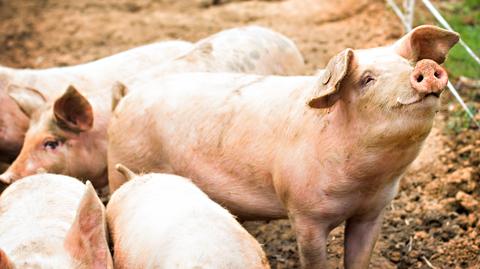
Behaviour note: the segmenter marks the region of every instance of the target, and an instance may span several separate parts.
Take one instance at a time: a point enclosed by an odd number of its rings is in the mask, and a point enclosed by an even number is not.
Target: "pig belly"
[[[220,167],[217,163],[199,160],[197,156],[194,161],[190,161],[188,167],[172,167],[175,174],[178,174],[188,178],[192,178],[193,182],[213,200],[229,210],[232,214],[237,216],[243,220],[262,220],[286,218],[287,214],[284,206],[276,194],[271,184],[272,180],[264,178],[258,178],[247,176],[233,176]],[[178,163],[183,163],[189,160],[184,160]]]

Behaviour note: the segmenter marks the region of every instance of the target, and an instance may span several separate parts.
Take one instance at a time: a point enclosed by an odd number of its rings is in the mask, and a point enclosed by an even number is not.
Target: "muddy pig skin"
[[[107,220],[114,247],[114,265],[116,269],[171,268],[214,268],[218,269],[269,268],[267,259],[260,245],[235,219],[229,212],[211,200],[189,180],[175,175],[165,174],[147,174],[139,176],[135,176],[114,193],[107,207]]]
[[[74,66],[43,69],[17,69],[0,66],[0,162],[12,162],[19,153],[29,124],[29,116],[36,107],[41,105],[43,101],[55,100],[68,86],[72,84],[86,92],[101,90],[109,91],[113,82],[135,74],[142,70],[159,65],[180,55],[192,48],[192,43],[181,41],[165,41],[142,46],[91,62]],[[31,98],[28,106],[24,106],[22,110],[8,94],[8,89],[12,85],[20,86],[27,89],[23,91],[27,97]],[[15,91],[14,96],[23,92]]]
[[[332,58],[324,70],[320,70],[316,76],[294,76],[290,77],[219,73],[215,74],[203,73],[173,74],[135,87],[118,105],[110,124],[108,154],[109,164],[123,163],[135,172],[143,171],[172,173],[190,178],[212,199],[243,219],[264,219],[289,218],[296,232],[303,268],[326,268],[326,242],[328,234],[334,228],[346,220],[345,241],[345,268],[366,268],[381,226],[383,211],[396,194],[401,176],[417,155],[432,126],[435,113],[439,108],[439,96],[447,82],[447,74],[441,66],[449,50],[459,39],[457,34],[432,26],[420,26],[390,46],[361,50],[346,49]],[[110,190],[116,190],[125,180],[119,173],[109,167]]]
[[[107,242],[106,231],[105,210],[90,182],[85,185],[76,179],[65,176],[49,174],[40,174],[25,178],[11,185],[0,195],[0,269],[32,269],[36,268],[49,269],[68,268],[75,269],[100,269],[113,268],[112,261]]]
[[[68,175],[81,179],[91,180],[96,189],[107,185],[107,126],[111,114],[112,104],[117,102],[110,91],[105,90],[95,94],[88,94],[70,85],[63,95],[52,102],[45,102],[41,107],[32,113],[30,125],[20,154],[7,171],[0,175],[0,181],[9,184],[18,179],[35,173],[39,171]],[[152,69],[145,74],[129,80],[134,85],[136,80],[143,81],[149,81],[168,73],[186,71],[203,71],[256,72],[277,74],[299,73],[303,67],[303,59],[294,43],[282,35],[266,28],[252,26],[226,30],[194,44],[193,49],[178,57],[172,62]],[[25,97],[25,91],[11,86],[11,92],[16,94],[15,98],[21,106],[27,111],[33,96]],[[118,87],[113,87],[115,93]],[[119,99],[124,95],[119,94]]]

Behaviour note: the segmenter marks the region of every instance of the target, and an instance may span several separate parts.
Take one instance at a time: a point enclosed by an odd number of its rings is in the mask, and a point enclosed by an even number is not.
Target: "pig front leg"
[[[330,231],[329,225],[313,218],[309,216],[290,216],[290,219],[295,229],[299,249],[302,268],[308,269],[313,268],[323,269],[327,268],[327,255],[326,248],[327,238]]]
[[[359,269],[368,268],[369,263],[372,252],[381,229],[383,217],[383,210],[381,213],[373,216],[365,217],[352,217],[346,221],[345,231],[344,252],[345,252],[344,261],[346,269]]]

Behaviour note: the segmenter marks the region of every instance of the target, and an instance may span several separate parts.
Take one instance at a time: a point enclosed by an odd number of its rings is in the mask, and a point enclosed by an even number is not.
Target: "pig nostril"
[[[417,77],[417,82],[420,82],[418,83],[422,82],[424,77],[422,76],[424,75],[421,75]]]
[[[440,78],[440,73],[439,72],[435,72],[434,75],[437,79]]]

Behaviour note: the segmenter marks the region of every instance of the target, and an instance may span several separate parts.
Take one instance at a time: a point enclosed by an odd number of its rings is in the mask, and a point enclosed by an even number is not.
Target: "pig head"
[[[29,268],[106,269],[112,267],[111,255],[108,248],[105,218],[105,209],[89,181],[85,186],[76,179],[64,176],[47,174],[28,177],[21,181],[11,185],[0,197],[0,206],[2,210],[0,214],[0,269]]]
[[[0,177],[0,181],[5,184],[9,184],[23,177],[41,172],[46,172],[70,175],[83,180],[91,180],[97,189],[107,184],[106,173],[106,142],[104,141],[105,131],[103,127],[107,121],[98,115],[95,125],[93,121],[94,113],[90,102],[71,85],[62,95],[51,103],[37,97],[39,93],[32,89],[14,86],[10,86],[9,91],[11,96],[31,119],[31,123],[26,135],[25,142],[19,155],[9,168]],[[101,112],[102,107],[100,105],[97,110]]]

